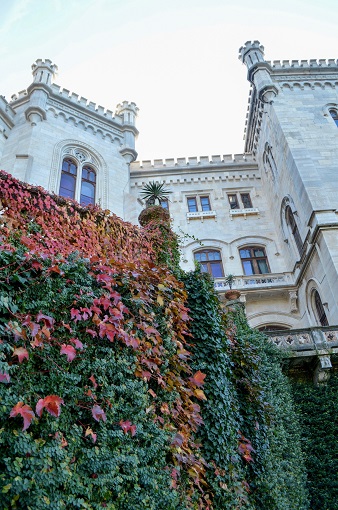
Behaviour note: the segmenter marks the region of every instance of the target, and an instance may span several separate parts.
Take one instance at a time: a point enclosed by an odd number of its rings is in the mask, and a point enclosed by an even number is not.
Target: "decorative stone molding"
[[[298,292],[296,291],[289,291],[290,305],[290,312],[292,313],[296,313],[299,311],[298,302]]]

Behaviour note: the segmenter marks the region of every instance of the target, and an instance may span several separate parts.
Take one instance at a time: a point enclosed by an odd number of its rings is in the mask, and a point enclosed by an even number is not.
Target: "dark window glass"
[[[76,178],[77,172],[77,167],[75,163],[70,159],[65,159],[62,164],[62,168],[60,185],[59,194],[64,197],[75,199]]]
[[[95,196],[96,178],[96,174],[94,170],[90,167],[83,167],[82,172],[81,189],[80,204],[84,206],[95,203]]]
[[[316,314],[319,321],[322,326],[327,326],[329,325],[324,308],[319,294],[317,290],[314,290],[313,294],[315,307],[316,311]]]
[[[200,199],[202,211],[209,211],[211,210],[210,201],[208,196],[204,196],[206,197],[200,197]]]
[[[233,209],[239,209],[239,205],[238,201],[237,196],[236,194],[230,194],[229,193],[228,198],[230,204],[230,208]]]
[[[223,269],[220,252],[217,250],[201,250],[194,254],[195,259],[201,264],[201,268],[203,272],[207,272],[215,278],[224,277]]]
[[[330,113],[336,125],[338,126],[338,111],[334,110],[330,110]]]
[[[290,328],[285,326],[273,325],[268,325],[264,326],[258,327],[258,330],[262,332],[279,331],[289,330]]]
[[[196,197],[189,197],[191,198],[187,198],[188,208],[189,212],[197,212],[197,204]]]
[[[286,220],[290,228],[296,244],[299,254],[302,255],[303,248],[303,244],[293,213],[290,206],[287,206],[285,212]]]
[[[243,268],[245,275],[262,274],[270,273],[267,257],[264,248],[251,246],[239,250]]]
[[[240,194],[244,209],[245,208],[252,208],[252,204],[251,200],[250,195],[249,193],[242,193]]]
[[[160,204],[163,209],[169,210],[169,204],[167,199],[162,199],[164,200],[160,200]]]

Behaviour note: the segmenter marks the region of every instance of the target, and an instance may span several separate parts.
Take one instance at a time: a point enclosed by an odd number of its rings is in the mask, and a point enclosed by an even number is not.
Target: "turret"
[[[47,59],[44,61],[41,59],[39,59],[32,65],[33,83],[41,83],[50,86],[56,75],[59,68],[54,64],[52,64],[51,60]]]
[[[123,101],[122,104],[118,104],[116,108],[116,115],[122,118],[123,127],[124,135],[124,145],[120,152],[126,160],[128,164],[136,159],[137,153],[135,150],[135,140],[138,134],[138,131],[135,126],[135,121],[139,109],[134,102],[128,103],[128,101]]]
[[[39,59],[32,65],[33,83],[28,87],[27,91],[30,95],[29,105],[25,112],[26,119],[33,126],[37,125],[37,123],[46,119],[46,104],[48,95],[48,91],[57,72],[57,66],[48,59],[44,60]]]
[[[248,67],[248,79],[255,87],[258,93],[259,98],[265,103],[270,103],[278,93],[278,89],[273,83],[270,74],[270,65],[264,60],[264,48],[259,41],[248,41],[239,49],[239,59]]]

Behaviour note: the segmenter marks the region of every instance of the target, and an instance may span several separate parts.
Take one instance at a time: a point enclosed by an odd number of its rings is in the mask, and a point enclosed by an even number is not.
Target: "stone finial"
[[[47,85],[51,85],[52,82],[57,74],[58,68],[52,61],[48,59],[44,60],[38,58],[32,66],[32,72],[34,80],[32,81],[35,83],[41,83]]]

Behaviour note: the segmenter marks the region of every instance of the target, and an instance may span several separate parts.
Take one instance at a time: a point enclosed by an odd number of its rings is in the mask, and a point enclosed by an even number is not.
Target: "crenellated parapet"
[[[115,112],[100,105],[78,94],[58,85],[53,82],[57,73],[58,67],[50,60],[39,59],[32,65],[33,81],[28,88],[12,95],[10,105],[13,110],[24,107],[26,120],[33,126],[47,118],[47,113],[50,112],[55,118],[59,117],[67,122],[105,138],[109,138],[124,150],[130,149],[131,155],[126,156],[129,161],[136,159],[135,139],[138,134],[135,124],[138,109],[135,103],[126,101],[117,105]]]
[[[243,153],[239,154],[213,155],[211,157],[207,156],[174,158],[137,161],[132,164],[131,168],[134,172],[145,170],[158,170],[162,168],[164,169],[185,168],[189,169],[196,168],[210,168],[210,170],[218,166],[230,165],[231,166],[256,164],[254,156],[250,153]]]

